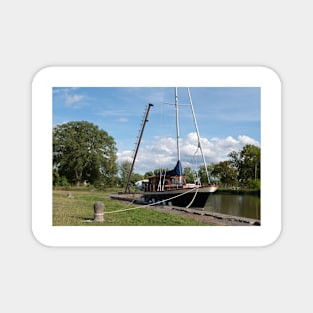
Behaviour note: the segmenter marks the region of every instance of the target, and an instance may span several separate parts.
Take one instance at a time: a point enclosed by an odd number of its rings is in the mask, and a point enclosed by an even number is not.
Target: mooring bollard
[[[99,222],[104,221],[104,203],[100,202],[96,202],[94,205],[94,222]]]

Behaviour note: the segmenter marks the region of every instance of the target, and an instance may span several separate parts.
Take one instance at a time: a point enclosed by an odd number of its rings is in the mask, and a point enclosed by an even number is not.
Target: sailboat
[[[177,163],[173,170],[165,171],[160,171],[154,175],[145,180],[140,181],[136,183],[136,187],[142,191],[142,199],[145,203],[154,204],[162,204],[183,207],[192,207],[203,208],[210,194],[214,192],[218,189],[218,186],[210,183],[207,167],[200,138],[198,126],[192,101],[189,88],[187,88],[189,103],[192,112],[196,134],[197,132],[198,148],[200,149],[206,173],[207,179],[208,180],[206,185],[202,184],[199,179],[192,183],[187,183],[186,179],[183,175],[183,170],[181,161],[179,135],[180,137],[179,120],[179,113],[178,92],[176,86],[175,91],[176,130],[177,156]]]

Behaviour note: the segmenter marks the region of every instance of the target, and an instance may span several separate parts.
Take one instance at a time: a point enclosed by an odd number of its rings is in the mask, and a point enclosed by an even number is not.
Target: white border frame
[[[271,69],[264,67],[144,67],[48,67],[41,70],[35,75],[32,85],[32,230],[35,237],[41,244],[48,246],[144,246],[195,246],[266,246],[273,243],[279,237],[281,230],[281,83],[277,74]],[[52,87],[163,87],[165,86],[212,87],[261,87],[261,171],[262,175],[261,186],[261,226],[205,226],[201,227],[197,226],[111,226],[107,227],[73,226],[52,226],[52,196],[51,161],[52,151]]]

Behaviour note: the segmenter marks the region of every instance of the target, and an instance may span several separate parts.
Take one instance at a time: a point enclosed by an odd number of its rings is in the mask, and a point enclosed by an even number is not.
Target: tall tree
[[[130,162],[126,160],[120,163],[118,170],[121,178],[121,183],[123,187],[125,187],[127,182],[126,180],[127,180],[129,173],[129,172],[131,168],[131,162]]]
[[[119,166],[119,172],[121,180],[121,183],[123,187],[126,187],[127,180],[131,166],[131,162],[127,161],[120,162],[122,163]],[[136,173],[132,172],[131,175],[130,180],[130,184],[133,185],[138,181],[144,179],[144,176],[138,173]]]
[[[229,154],[231,164],[232,164],[237,168],[238,172],[238,179],[241,185],[246,186],[252,181],[256,182],[256,181],[260,180],[260,172],[261,156],[261,152],[260,148],[254,145],[248,144],[243,147],[241,151],[234,151]]]
[[[218,178],[219,180],[219,184],[220,184],[225,188],[233,187],[237,186],[237,175],[238,177],[237,169],[232,165],[230,161],[223,161],[213,165],[212,175]]]
[[[197,176],[200,180],[201,184],[205,185],[206,184],[208,183],[208,179],[209,178],[210,183],[216,183],[216,176],[215,178],[212,172],[213,168],[213,164],[207,166],[207,170],[206,170],[204,165],[202,165],[200,166],[197,174],[199,176]],[[209,177],[208,177],[207,176],[207,172],[208,174]]]
[[[260,165],[261,155],[260,148],[256,146],[252,145],[245,145],[240,153],[240,155],[242,160],[245,165],[246,177],[252,178],[255,180],[260,179]]]
[[[183,176],[185,176],[187,184],[188,183],[194,183],[195,179],[195,176],[191,168],[189,167],[185,167],[183,171]]]
[[[53,164],[61,176],[65,176],[69,182],[74,182],[79,186],[85,179],[91,183],[102,181],[106,184],[110,184],[117,171],[116,156],[117,151],[113,137],[109,136],[107,132],[100,129],[95,125],[86,121],[74,121],[59,125],[53,128]]]

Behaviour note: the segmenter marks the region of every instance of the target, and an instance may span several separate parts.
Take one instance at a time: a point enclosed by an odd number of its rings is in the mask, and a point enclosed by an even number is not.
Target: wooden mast
[[[133,156],[133,159],[130,170],[128,174],[125,190],[125,193],[130,192],[129,186],[130,188],[130,182],[131,176],[134,166],[139,147],[142,137],[145,126],[148,121],[148,116],[150,109],[153,105],[154,104],[149,103],[146,107],[146,109],[144,117],[139,134]]]

